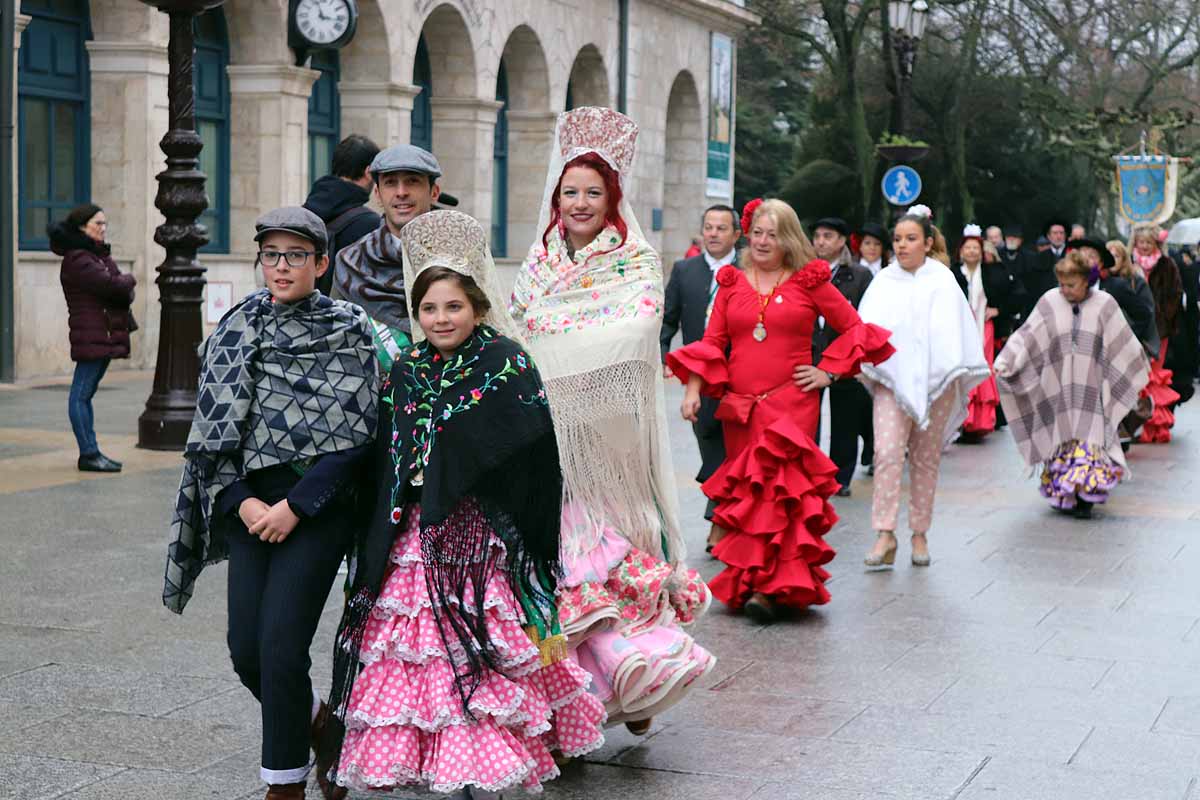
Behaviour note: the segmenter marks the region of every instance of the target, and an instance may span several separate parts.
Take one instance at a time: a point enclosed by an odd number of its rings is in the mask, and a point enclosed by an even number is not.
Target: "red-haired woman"
[[[610,109],[582,108],[560,115],[536,241],[516,281],[511,308],[544,381],[554,421],[564,479],[564,507],[561,543],[564,577],[559,582],[558,604],[563,630],[577,660],[593,675],[593,692],[606,703],[610,723],[625,722],[633,732],[646,732],[651,718],[679,700],[696,679],[710,669],[715,660],[680,629],[706,608],[711,596],[699,576],[685,567],[663,393],[659,334],[663,311],[663,283],[660,257],[646,241],[624,195],[621,176],[629,174],[638,129],[630,119]]]

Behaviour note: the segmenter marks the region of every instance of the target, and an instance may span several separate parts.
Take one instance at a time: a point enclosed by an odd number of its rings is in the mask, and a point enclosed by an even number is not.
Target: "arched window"
[[[310,66],[322,73],[315,83],[309,100],[308,113],[309,153],[309,183],[314,181],[330,172],[332,152],[340,138],[340,105],[337,85],[340,73],[338,53],[334,50],[322,50],[313,54]]]
[[[204,146],[199,157],[201,170],[207,175],[206,188],[209,205],[198,221],[207,226],[210,241],[202,250],[206,252],[229,252],[230,188],[230,98],[228,77],[229,47],[225,18],[221,8],[214,8],[197,17],[194,22],[195,44],[194,73],[196,126]]]
[[[572,111],[575,107],[573,85],[569,79],[567,86],[565,105],[565,111]]]
[[[507,256],[507,249],[508,142],[507,129],[508,89],[507,73],[504,60],[501,58],[497,78],[495,99],[503,103],[497,113],[497,120],[494,131],[491,242],[492,255],[502,258]]]
[[[413,84],[421,90],[415,98],[411,116],[411,124],[410,143],[432,152],[432,117],[431,113],[432,73],[428,52],[423,35],[419,38],[413,70]]]
[[[19,205],[18,242],[23,249],[48,249],[47,224],[62,218],[71,208],[90,199],[89,78],[85,40],[90,36],[86,3],[76,0],[24,0],[20,9],[33,18],[23,34],[19,53],[18,102]]]

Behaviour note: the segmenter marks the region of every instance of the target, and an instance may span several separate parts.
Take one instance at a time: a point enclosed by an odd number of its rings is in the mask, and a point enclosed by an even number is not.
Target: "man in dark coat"
[[[1026,296],[1022,317],[1026,318],[1045,292],[1057,288],[1058,282],[1054,267],[1065,254],[1066,250],[1068,225],[1064,222],[1056,219],[1049,222],[1044,233],[1050,247],[1038,253],[1029,263],[1029,267],[1023,276],[1022,280]]]
[[[355,134],[345,138],[335,147],[332,157],[331,174],[320,178],[314,184],[303,206],[318,215],[325,224],[328,232],[330,264],[336,264],[337,251],[377,229],[381,222],[381,216],[365,205],[369,201],[373,180],[368,168],[380,149],[374,142],[364,136]],[[334,271],[331,267],[318,279],[317,287],[325,296],[330,294]]]
[[[1031,265],[1035,255],[1023,245],[1023,231],[1019,225],[1006,225],[1003,230],[1004,236],[1004,246],[998,249],[1001,264],[1005,270],[1009,284],[1008,295],[1010,313],[1002,311],[1005,333],[1000,335],[998,324],[997,339],[1003,338],[1018,327],[1022,320],[1022,313],[1027,305],[1024,275],[1032,269]]]
[[[861,436],[864,443],[864,464],[873,461],[872,400],[866,388],[854,378],[846,378],[830,384],[830,457],[838,467],[837,479],[841,485],[837,496],[848,497],[859,453],[858,441]],[[855,263],[847,246],[850,229],[848,224],[840,218],[830,217],[818,220],[813,227],[813,244],[819,258],[829,261],[832,272],[831,282],[856,310],[873,276],[869,269]],[[813,364],[819,363],[823,352],[840,334],[818,319],[813,339]]]
[[[674,263],[666,288],[664,315],[660,336],[661,354],[664,361],[664,377],[670,377],[670,371],[665,365],[665,357],[677,332],[682,328],[683,346],[703,338],[716,288],[716,273],[722,267],[735,261],[737,255],[735,246],[741,233],[736,212],[728,205],[713,205],[705,211],[702,219],[703,253]],[[702,483],[714,474],[726,457],[721,423],[714,418],[718,400],[703,396],[697,420],[692,426],[703,462],[695,480]],[[710,549],[722,532],[714,525],[709,538]],[[714,503],[710,501],[704,517],[711,520]]]

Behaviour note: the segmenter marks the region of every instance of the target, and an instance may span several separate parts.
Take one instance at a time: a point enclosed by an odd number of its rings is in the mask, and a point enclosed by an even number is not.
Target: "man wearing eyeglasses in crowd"
[[[411,144],[400,144],[382,150],[371,163],[369,169],[383,212],[382,222],[378,228],[340,251],[334,268],[333,295],[363,307],[372,321],[381,370],[387,375],[396,356],[411,343],[411,324],[408,309],[399,235],[404,225],[433,208],[441,193],[437,180],[443,174],[437,159],[427,151]]]

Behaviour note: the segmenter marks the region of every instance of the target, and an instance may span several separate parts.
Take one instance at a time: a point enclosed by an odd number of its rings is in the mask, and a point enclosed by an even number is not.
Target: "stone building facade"
[[[230,0],[197,23],[197,117],[206,148],[201,163],[209,178],[211,244],[201,256],[210,282],[238,298],[255,286],[253,221],[264,209],[303,202],[312,181],[328,170],[328,152],[340,136],[361,132],[382,146],[410,140],[431,148],[446,170],[441,186],[492,231],[494,249],[511,268],[533,241],[556,115],[565,108],[586,105],[620,106],[641,125],[638,158],[627,188],[642,226],[669,264],[686,250],[707,204],[731,200],[724,192],[707,193],[706,166],[714,37],[733,37],[759,20],[736,0],[357,0],[361,18],[353,42],[335,54],[320,54],[301,67],[287,44],[288,0]],[[130,360],[112,367],[152,368],[157,347],[158,293],[153,281],[164,251],[152,240],[161,216],[155,207],[156,176],[165,166],[157,143],[167,128],[167,16],[136,0],[17,0],[16,200],[17,252],[12,260],[15,362],[6,371],[20,381],[70,372],[65,307],[58,281],[59,259],[45,249],[44,226],[78,202],[92,201],[106,209],[116,261],[139,279],[134,314],[141,324]]]

